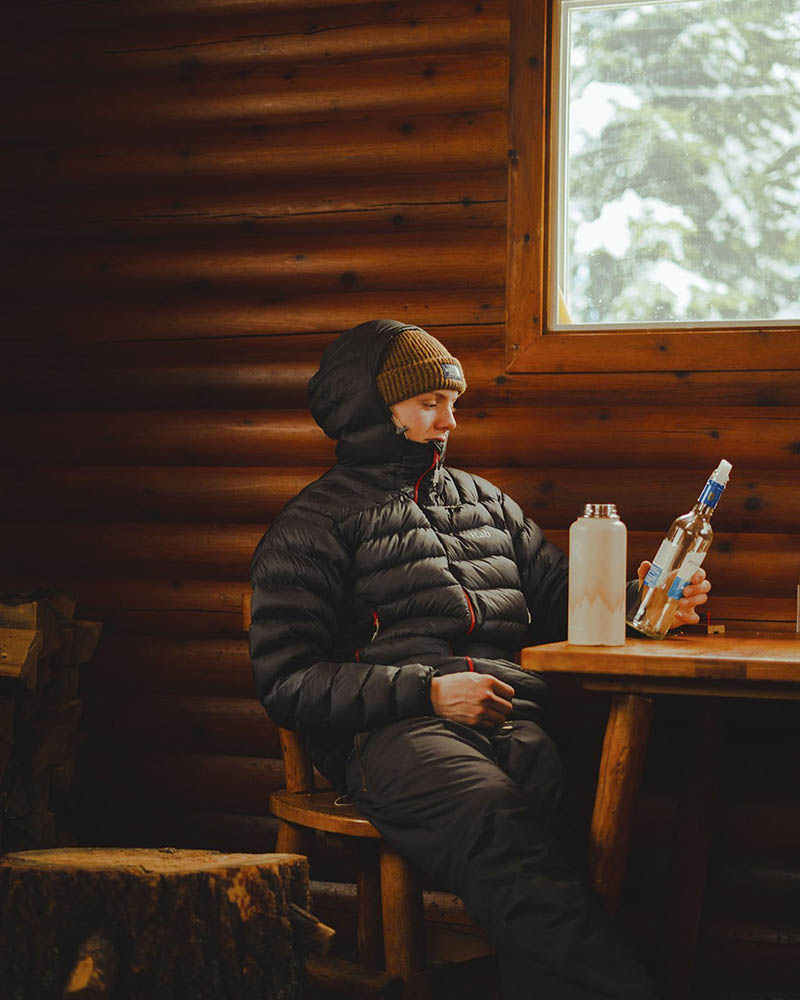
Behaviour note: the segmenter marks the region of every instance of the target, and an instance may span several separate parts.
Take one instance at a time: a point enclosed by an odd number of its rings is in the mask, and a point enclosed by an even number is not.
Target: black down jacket
[[[337,464],[288,503],[259,543],[251,564],[253,591],[250,649],[258,695],[271,719],[279,725],[308,734],[315,763],[338,788],[343,786],[343,764],[356,732],[377,728],[400,718],[432,714],[430,683],[433,675],[472,669],[492,674],[516,688],[512,716],[539,718],[546,689],[541,677],[518,669],[511,658],[522,645],[565,638],[567,614],[567,560],[510,498],[485,479],[442,466],[437,446],[410,442],[397,431],[374,381],[391,338],[408,324],[373,320],[344,333],[325,351],[319,370],[309,383],[310,412],[327,435],[337,439]]]

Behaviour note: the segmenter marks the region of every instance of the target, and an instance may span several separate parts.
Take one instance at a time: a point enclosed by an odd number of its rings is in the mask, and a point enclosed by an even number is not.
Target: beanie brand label
[[[459,382],[463,381],[463,376],[460,367],[452,363],[443,362],[441,367],[442,367],[443,378],[454,380]]]

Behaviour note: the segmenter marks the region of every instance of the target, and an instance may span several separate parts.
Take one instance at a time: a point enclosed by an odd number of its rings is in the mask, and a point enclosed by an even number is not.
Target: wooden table
[[[582,647],[563,642],[524,648],[521,657],[522,667],[546,674],[567,674],[578,677],[584,689],[610,692],[612,696],[603,747],[590,835],[590,868],[594,886],[612,913],[616,910],[622,885],[637,792],[643,767],[655,695],[675,694],[699,697],[695,731],[686,735],[693,766],[681,803],[671,890],[665,927],[670,937],[663,966],[668,997],[681,998],[689,994],[700,923],[711,838],[721,743],[720,699],[730,697],[800,699],[800,635],[793,633],[747,633],[736,635],[676,634],[661,641],[628,638],[623,647]]]

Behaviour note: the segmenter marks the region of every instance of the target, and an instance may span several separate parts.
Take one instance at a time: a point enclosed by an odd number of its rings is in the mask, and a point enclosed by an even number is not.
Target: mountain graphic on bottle
[[[679,608],[683,590],[702,563],[712,543],[713,533],[710,522],[715,507],[727,484],[732,464],[723,458],[708,480],[692,510],[674,521],[653,560],[651,568],[640,585],[637,598],[626,619],[627,624],[650,638],[661,639],[665,637]]]

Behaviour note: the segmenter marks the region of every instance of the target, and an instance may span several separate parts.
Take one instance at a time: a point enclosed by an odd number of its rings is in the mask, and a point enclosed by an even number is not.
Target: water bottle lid
[[[615,504],[607,503],[587,503],[584,508],[584,512],[582,516],[588,518],[619,518]]]
[[[732,465],[729,461],[722,459],[717,468],[712,474],[710,478],[721,485],[725,486],[728,482],[730,472],[732,469]]]

